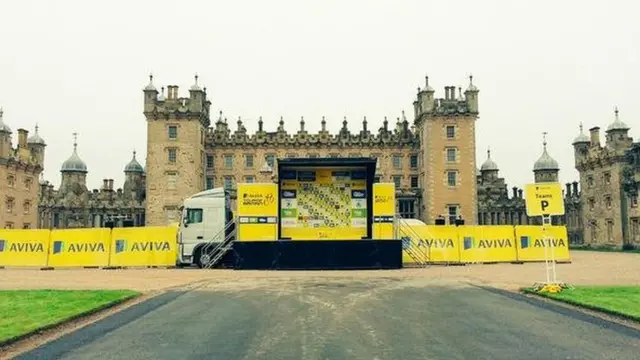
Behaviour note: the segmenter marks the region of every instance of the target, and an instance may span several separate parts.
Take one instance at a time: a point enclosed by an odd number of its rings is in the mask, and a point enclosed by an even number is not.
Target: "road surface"
[[[640,332],[561,307],[514,294],[448,281],[416,279],[381,278],[369,280],[317,278],[307,280],[300,279],[212,284],[194,291],[167,293],[24,354],[20,359],[226,359],[420,359],[637,359],[640,352]]]

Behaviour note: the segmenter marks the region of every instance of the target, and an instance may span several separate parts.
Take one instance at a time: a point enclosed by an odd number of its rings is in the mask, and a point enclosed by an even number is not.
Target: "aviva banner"
[[[47,260],[47,253],[49,249],[49,242],[50,230],[0,230],[0,266],[14,266],[19,267],[23,266],[28,267],[33,266],[42,267],[46,266]]]
[[[176,264],[176,237],[178,229],[171,226],[164,227],[114,228],[111,233],[111,247],[109,266],[171,266]]]
[[[110,229],[98,228],[95,229],[54,230],[50,232],[50,242],[48,266],[55,267],[75,267],[90,266],[103,267],[109,264]]]
[[[423,226],[413,226],[408,230],[405,231],[401,230],[401,235],[403,239],[403,263],[415,263],[416,260],[433,263],[456,263],[460,262],[458,234],[457,227],[453,226]]]
[[[511,262],[516,261],[516,247],[513,226],[459,226],[458,229],[460,244],[460,259],[462,263],[485,262]]]
[[[551,245],[553,248],[555,261],[566,261],[570,260],[568,245],[567,229],[563,226],[548,226],[548,239],[545,241],[543,232],[541,226],[515,226],[515,231],[517,251],[517,261],[545,261],[545,242],[548,246],[547,251],[551,251]]]

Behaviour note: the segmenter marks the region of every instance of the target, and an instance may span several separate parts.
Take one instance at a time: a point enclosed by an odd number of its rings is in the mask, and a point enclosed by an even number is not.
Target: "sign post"
[[[541,292],[560,292],[564,285],[556,279],[555,257],[555,251],[554,247],[551,243],[549,233],[549,228],[552,224],[551,216],[565,215],[564,202],[562,194],[562,186],[558,183],[536,183],[526,185],[525,192],[526,209],[528,217],[540,217],[542,221],[543,244],[545,251],[545,262],[546,282],[540,286],[536,284],[534,288]]]

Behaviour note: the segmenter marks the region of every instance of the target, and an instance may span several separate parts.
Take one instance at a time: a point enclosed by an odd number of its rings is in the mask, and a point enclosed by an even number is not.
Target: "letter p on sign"
[[[565,213],[564,204],[564,200],[562,194],[562,186],[558,183],[536,183],[526,185],[525,190],[525,196],[527,215],[530,216],[543,216],[562,215]]]

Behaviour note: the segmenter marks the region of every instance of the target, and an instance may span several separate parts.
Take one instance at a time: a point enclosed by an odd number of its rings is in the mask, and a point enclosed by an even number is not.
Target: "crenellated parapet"
[[[302,117],[300,121],[299,130],[294,133],[289,133],[284,129],[285,120],[281,117],[275,131],[265,131],[263,118],[261,116],[258,121],[258,130],[254,133],[248,133],[243,121],[239,117],[234,132],[230,127],[227,119],[221,113],[213,128],[207,129],[205,141],[206,147],[225,148],[232,148],[240,146],[251,147],[283,147],[302,148],[306,147],[323,148],[350,148],[393,147],[419,149],[419,137],[414,127],[410,125],[403,112],[402,120],[397,118],[396,126],[394,130],[389,130],[389,122],[386,117],[377,132],[370,132],[367,117],[362,120],[362,127],[357,131],[352,132],[348,126],[346,116],[338,133],[333,134],[326,130],[326,118],[321,118],[321,130],[316,133],[309,133],[306,128],[306,121]]]
[[[206,86],[202,89],[198,83],[198,75],[195,76],[195,82],[189,90],[189,97],[179,96],[179,87],[176,85],[167,85],[167,94],[165,97],[165,88],[161,86],[161,92],[158,91],[153,83],[153,76],[149,75],[150,81],[143,91],[145,95],[144,100],[144,114],[147,120],[195,120],[199,121],[206,127],[210,126],[209,114],[211,102],[207,98]]]

